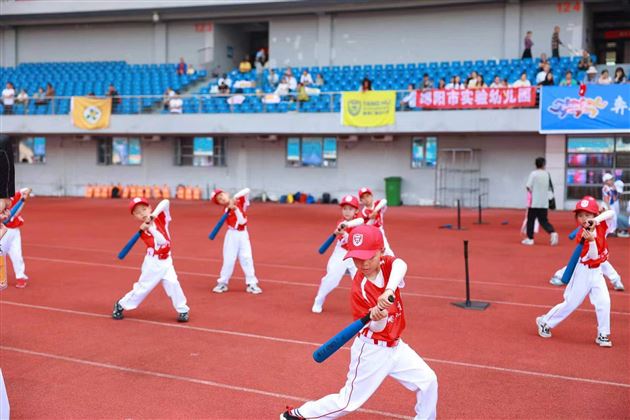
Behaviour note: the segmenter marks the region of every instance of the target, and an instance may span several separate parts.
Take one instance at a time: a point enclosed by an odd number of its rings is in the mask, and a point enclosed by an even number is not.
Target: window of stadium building
[[[20,138],[16,140],[16,147],[14,147],[15,161],[19,163],[28,164],[43,164],[46,160],[46,137],[27,137],[25,138]]]
[[[567,199],[579,199],[587,194],[597,198],[601,198],[602,178],[605,173],[611,173],[615,180],[622,180],[627,186],[630,182],[630,137],[626,136],[612,137],[570,137],[567,141],[567,166],[566,173]]]
[[[179,166],[196,166],[200,167],[219,166],[226,166],[225,142],[225,138],[205,137],[195,137],[193,138],[178,138],[175,144],[175,164]]]
[[[126,166],[141,165],[142,161],[142,155],[141,142],[139,138],[114,137],[112,138],[100,139],[98,145],[98,164],[105,165],[119,165]]]
[[[411,163],[412,168],[418,168],[435,167],[437,163],[437,137],[425,137],[427,138],[416,137],[412,138]]]
[[[298,167],[336,167],[337,163],[337,139],[334,137],[289,137],[287,140],[286,157],[287,166]]]

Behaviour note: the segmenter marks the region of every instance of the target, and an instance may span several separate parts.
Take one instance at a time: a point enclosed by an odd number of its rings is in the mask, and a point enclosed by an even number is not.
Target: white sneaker
[[[532,239],[526,238],[521,241],[521,244],[530,246],[534,245],[534,240]]]
[[[626,289],[620,279],[619,281],[613,283],[613,286],[614,290],[619,291],[623,291]]]
[[[548,338],[552,337],[552,335],[550,329],[547,325],[547,324],[543,322],[542,317],[537,317],[536,320],[538,331],[539,336],[543,337],[544,338]]]
[[[318,303],[318,302],[316,299],[312,307],[312,312],[318,314],[322,312],[323,308],[322,304]]]
[[[564,284],[560,278],[554,275],[550,280],[549,283],[555,286],[563,286]]]
[[[224,293],[228,291],[229,290],[227,284],[222,283],[218,283],[213,289],[212,291],[215,293]]]
[[[246,290],[247,293],[256,294],[260,294],[263,292],[261,288],[256,284],[248,284]]]
[[[612,347],[612,343],[609,338],[608,336],[605,336],[601,334],[598,334],[598,336],[595,341],[595,343],[599,345],[601,347]]]
[[[617,237],[622,238],[628,238],[630,237],[630,233],[627,231],[618,231],[617,233]]]
[[[558,245],[559,239],[558,233],[556,232],[552,232],[550,235],[550,245],[553,246],[554,246]]]

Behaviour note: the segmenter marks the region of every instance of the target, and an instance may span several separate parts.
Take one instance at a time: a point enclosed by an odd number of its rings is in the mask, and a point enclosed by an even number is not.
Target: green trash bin
[[[387,201],[387,206],[399,206],[402,204],[401,197],[401,187],[402,177],[386,177],[385,180],[385,193]]]

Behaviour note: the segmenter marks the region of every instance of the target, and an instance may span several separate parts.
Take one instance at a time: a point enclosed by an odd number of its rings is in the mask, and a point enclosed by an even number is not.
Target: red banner
[[[496,108],[531,107],[536,105],[536,87],[520,87],[518,88],[490,88],[468,89],[453,89],[417,91],[416,98],[416,106],[420,108],[431,109],[473,109]]]

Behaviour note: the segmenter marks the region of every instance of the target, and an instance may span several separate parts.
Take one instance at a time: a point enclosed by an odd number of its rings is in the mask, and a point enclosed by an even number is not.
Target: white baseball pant
[[[142,267],[142,272],[138,281],[134,283],[132,290],[125,295],[119,302],[123,309],[130,310],[137,308],[153,289],[161,282],[166,293],[170,298],[175,309],[179,313],[185,313],[189,311],[186,298],[177,277],[171,257],[161,260],[155,256],[146,255]]]
[[[603,335],[610,335],[610,298],[602,272],[601,268],[590,268],[582,263],[578,263],[575,269],[573,276],[563,292],[564,301],[553,308],[543,316],[543,321],[551,328],[555,327],[577,309],[588,295],[591,303],[595,308],[598,325],[598,332]]]
[[[347,269],[350,273],[352,279],[357,271],[357,269],[352,259],[343,260],[347,250],[342,247],[340,242],[336,241],[335,247],[328,261],[326,275],[321,280],[318,292],[315,299],[315,303],[321,306],[323,305],[327,295],[338,286]]]
[[[356,337],[351,348],[351,359],[346,383],[339,393],[326,396],[316,401],[311,401],[292,411],[293,414],[308,419],[331,419],[346,415],[360,408],[378,388],[385,378],[389,376],[401,383],[405,388],[416,393],[417,401],[415,406],[416,420],[423,419],[435,419],[438,399],[438,388],[437,377],[435,373],[414,350],[401,340],[396,347],[386,347],[367,342],[371,339]]]
[[[613,286],[617,286],[621,281],[621,277],[609,261],[607,260],[600,265],[601,270],[603,275],[608,279]],[[566,266],[564,266],[555,273],[554,276],[560,279],[562,278],[566,269]]]
[[[229,228],[226,233],[223,245],[223,262],[218,283],[224,284],[228,284],[233,272],[237,257],[245,276],[246,284],[258,284],[255,274],[251,244],[247,230],[240,231],[235,229]]]
[[[11,260],[16,279],[28,279],[25,273],[25,265],[22,253],[21,233],[19,228],[10,228],[0,240],[0,249],[3,255],[8,255]]]

